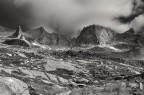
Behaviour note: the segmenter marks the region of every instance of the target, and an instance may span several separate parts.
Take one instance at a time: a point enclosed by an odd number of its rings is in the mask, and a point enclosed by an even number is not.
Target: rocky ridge
[[[32,44],[39,46],[41,45],[39,44],[44,45],[53,46],[60,47],[69,46],[69,41],[65,36],[54,33],[49,33],[46,31],[45,30],[43,27],[41,27],[37,29],[32,30],[24,32],[23,33],[21,27],[18,27],[16,30],[16,32],[10,36],[8,38],[6,41],[3,42],[6,44],[15,45],[19,45],[29,47],[34,45]]]

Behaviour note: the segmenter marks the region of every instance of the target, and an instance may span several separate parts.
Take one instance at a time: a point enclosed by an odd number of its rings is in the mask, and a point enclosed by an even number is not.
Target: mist
[[[64,34],[70,36],[76,36],[82,28],[89,25],[94,24],[103,25],[101,26],[109,27],[113,29],[117,32],[123,32],[127,30],[132,26],[134,26],[133,24],[129,23],[123,23],[114,19],[114,18],[119,17],[128,17],[132,15],[134,11],[134,7],[133,0],[0,0],[0,14],[1,12],[0,20],[0,24],[6,26],[11,27],[15,27],[19,25],[21,25],[24,31],[31,29],[37,28],[41,26],[42,26],[49,32],[56,32]]]
[[[131,28],[132,27],[137,33],[143,33],[144,27],[144,21],[143,23],[144,19],[144,0],[133,0],[133,6],[132,11],[130,15],[123,17],[125,16],[122,16],[118,17],[119,22],[125,24],[129,24]]]

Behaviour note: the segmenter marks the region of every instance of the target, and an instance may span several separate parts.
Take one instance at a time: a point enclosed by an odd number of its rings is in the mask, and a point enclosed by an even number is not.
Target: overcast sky
[[[0,0],[0,24],[3,25],[11,27],[15,27],[19,25],[23,25],[23,29],[29,29],[36,28],[41,26],[45,27],[48,31],[49,32],[57,32],[71,34],[77,34],[80,29],[91,24],[96,24],[101,25],[112,28],[118,32],[123,32],[127,30],[131,27],[135,28],[136,30],[140,30],[142,26],[143,28],[144,22],[141,21],[144,20],[143,11],[143,2],[140,0]]]

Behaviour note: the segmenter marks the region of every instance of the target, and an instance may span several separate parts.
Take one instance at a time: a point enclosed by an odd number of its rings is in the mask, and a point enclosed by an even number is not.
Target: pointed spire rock
[[[16,32],[10,36],[8,37],[11,38],[18,38],[19,40],[20,36],[21,38],[22,32],[21,26],[19,26],[16,28]]]
[[[22,33],[22,31],[21,26],[18,26],[18,29],[16,31],[18,34],[17,38],[19,39],[21,37]]]
[[[132,28],[129,29],[129,30],[125,32],[125,34],[129,34],[134,35],[135,34],[135,30]]]

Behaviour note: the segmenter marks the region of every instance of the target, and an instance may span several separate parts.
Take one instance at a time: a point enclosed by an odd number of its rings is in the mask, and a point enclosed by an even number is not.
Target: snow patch
[[[36,42],[33,42],[32,45],[40,47],[44,49],[52,49],[50,47],[43,45],[40,44]]]

